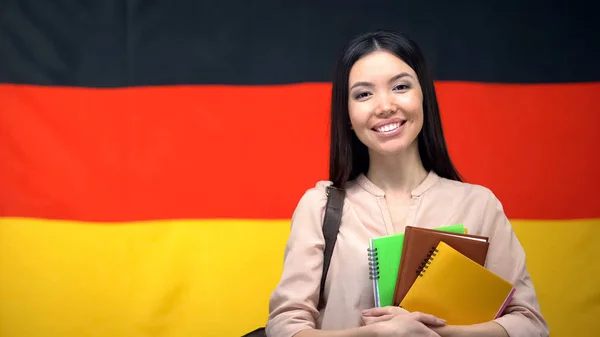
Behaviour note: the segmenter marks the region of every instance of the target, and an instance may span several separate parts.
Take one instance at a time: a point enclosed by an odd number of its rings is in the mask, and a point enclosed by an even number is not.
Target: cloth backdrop
[[[500,198],[528,255],[528,265],[553,337],[594,336],[600,311],[599,266],[600,222],[600,137],[597,131],[600,120],[600,55],[594,11],[578,6],[572,1],[562,5],[545,2],[351,1],[302,2],[198,1],[143,1],[139,0],[55,1],[13,0],[0,3],[0,337],[159,336],[238,336],[266,323],[269,295],[279,278],[290,217],[303,192],[328,176],[328,109],[333,61],[346,40],[358,33],[383,27],[405,32],[420,43],[434,74],[449,150],[466,181],[487,186]]]

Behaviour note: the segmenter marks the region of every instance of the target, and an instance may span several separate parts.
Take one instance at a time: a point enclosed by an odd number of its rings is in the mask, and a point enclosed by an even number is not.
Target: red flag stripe
[[[177,86],[104,89],[0,85],[0,187],[0,216],[20,216],[107,222],[181,218],[289,218],[301,194],[318,180],[327,179],[329,84],[308,84],[275,86]],[[600,136],[595,130],[600,122],[599,83],[540,85],[518,85],[442,82],[437,84],[446,135],[451,153],[459,169],[469,182],[486,185],[497,194],[511,218],[544,219],[600,217],[600,200],[596,191],[600,183],[600,168],[597,155]]]

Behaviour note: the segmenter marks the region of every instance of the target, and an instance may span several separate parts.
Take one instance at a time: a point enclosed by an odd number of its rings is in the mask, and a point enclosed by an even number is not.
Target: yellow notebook
[[[417,311],[431,314],[446,320],[448,325],[467,325],[487,322],[499,317],[511,299],[515,291],[513,285],[470,259],[442,241],[438,245],[434,253],[425,264],[418,277],[400,304],[400,306],[409,311]]]

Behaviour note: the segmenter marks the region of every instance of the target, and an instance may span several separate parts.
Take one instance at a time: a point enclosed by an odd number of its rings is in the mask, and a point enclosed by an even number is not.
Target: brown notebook
[[[401,261],[394,296],[393,305],[398,306],[416,279],[424,264],[428,259],[437,245],[442,241],[479,264],[483,266],[485,262],[489,245],[489,240],[487,237],[467,234],[461,234],[442,231],[431,229],[407,226],[404,235],[404,241]]]

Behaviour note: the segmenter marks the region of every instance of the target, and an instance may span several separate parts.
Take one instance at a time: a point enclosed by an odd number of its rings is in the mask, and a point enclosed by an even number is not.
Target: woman
[[[525,265],[525,256],[499,201],[490,190],[481,186],[464,183],[450,160],[445,143],[434,85],[420,50],[414,42],[399,34],[381,31],[360,36],[349,43],[338,62],[332,88],[330,182],[320,182],[303,195],[293,216],[290,236],[286,247],[284,268],[280,282],[271,296],[267,335],[275,337],[348,336],[549,336],[548,327],[541,314],[534,288]],[[372,284],[368,277],[367,247],[369,238],[403,232],[405,226],[437,227],[463,223],[470,233],[490,237],[486,268],[516,285],[516,295],[501,317],[491,322],[469,326],[449,326],[439,319],[425,313],[409,313],[397,307],[373,308]],[[321,229],[326,200],[325,188],[330,183],[347,191],[341,226],[325,285],[323,309],[317,310],[324,244]]]

